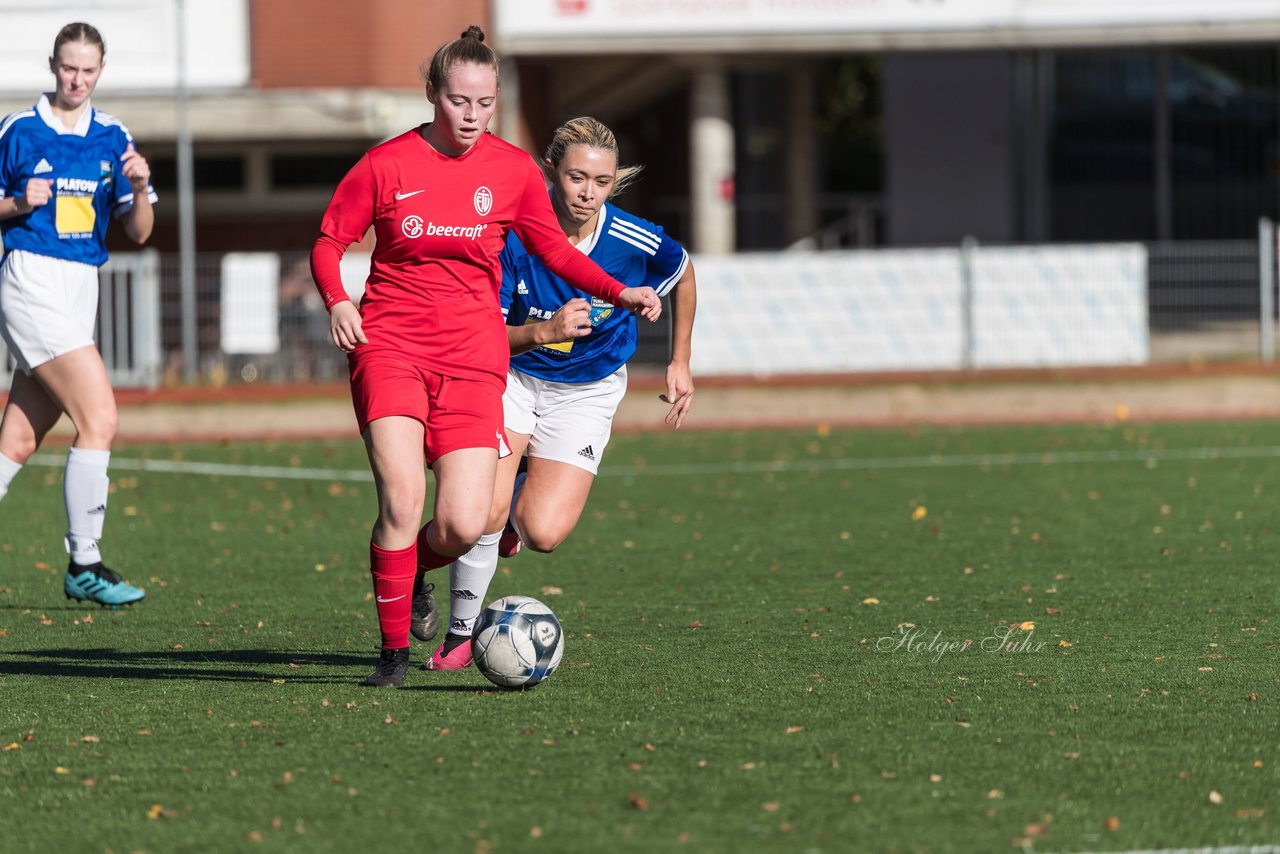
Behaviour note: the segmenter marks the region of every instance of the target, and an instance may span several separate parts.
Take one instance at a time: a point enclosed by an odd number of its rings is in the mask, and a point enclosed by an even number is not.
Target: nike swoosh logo
[[[400,600],[405,598],[404,594],[396,597],[390,598],[385,598],[380,596],[376,597],[376,601],[380,603],[388,603]]]
[[[405,199],[419,194],[425,192],[425,190],[410,191],[412,192],[402,193],[398,192],[395,194],[395,198],[397,201]]]

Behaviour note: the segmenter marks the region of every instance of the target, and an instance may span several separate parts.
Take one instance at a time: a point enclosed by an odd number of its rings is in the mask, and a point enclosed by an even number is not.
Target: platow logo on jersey
[[[484,216],[488,215],[492,208],[493,202],[493,196],[491,191],[486,186],[481,186],[476,190],[473,198],[475,209],[479,215]]]

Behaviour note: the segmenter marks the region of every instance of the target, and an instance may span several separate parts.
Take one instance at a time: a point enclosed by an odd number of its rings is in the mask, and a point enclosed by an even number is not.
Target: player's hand
[[[24,194],[17,199],[17,205],[20,213],[27,213],[37,207],[45,206],[52,198],[53,180],[31,177],[27,182]]]
[[[658,398],[671,405],[671,409],[665,419],[666,424],[673,424],[675,429],[679,429],[693,402],[694,390],[689,363],[672,361],[667,367],[666,372],[667,391]]]
[[[662,310],[661,300],[652,287],[642,287],[638,288],[625,288],[619,296],[619,305],[623,308],[635,312],[653,323],[661,316]]]
[[[592,329],[590,318],[590,303],[584,298],[574,298],[565,303],[543,324],[546,340],[541,344],[550,344],[561,343],[589,335]]]
[[[346,352],[350,352],[362,344],[368,344],[367,340],[362,330],[362,320],[360,312],[353,302],[347,300],[335,304],[330,310],[331,328],[331,336],[333,341],[338,348]]]
[[[128,180],[135,194],[146,194],[151,175],[149,164],[143,156],[137,152],[132,143],[128,143],[126,152],[121,157],[123,174]]]

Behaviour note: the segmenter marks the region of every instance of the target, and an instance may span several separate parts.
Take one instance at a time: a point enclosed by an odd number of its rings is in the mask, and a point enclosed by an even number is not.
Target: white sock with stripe
[[[89,450],[72,447],[69,452],[64,481],[64,498],[68,522],[67,545],[73,563],[84,566],[100,562],[99,542],[103,532],[109,487],[107,472],[110,456],[109,450]]]
[[[491,581],[496,572],[499,558],[498,545],[502,531],[482,535],[470,551],[456,559],[450,566],[450,619],[449,634],[470,637],[484,605],[484,599]]]

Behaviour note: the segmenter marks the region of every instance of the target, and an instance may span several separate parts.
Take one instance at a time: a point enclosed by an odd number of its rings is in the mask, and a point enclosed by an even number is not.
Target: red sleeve
[[[341,281],[340,266],[341,258],[350,245],[363,237],[373,220],[375,192],[373,172],[366,153],[340,182],[323,217],[320,234],[314,242],[310,258],[312,277],[323,298],[327,309],[338,303],[349,299]]]
[[[536,166],[530,161],[529,175],[513,227],[525,248],[541,259],[548,269],[571,285],[595,296],[615,304],[625,286],[611,277],[585,255],[569,243],[560,227],[549,199],[546,187]]]

